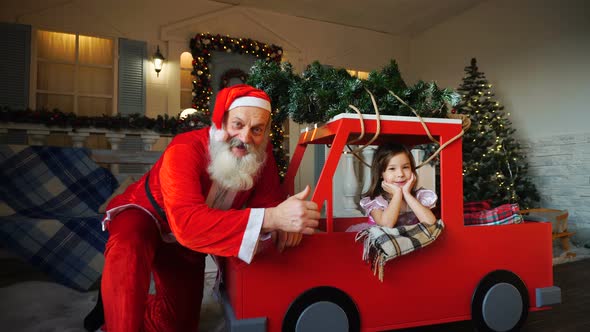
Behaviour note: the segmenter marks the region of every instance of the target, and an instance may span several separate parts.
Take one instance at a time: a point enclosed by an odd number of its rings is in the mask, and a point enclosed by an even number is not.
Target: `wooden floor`
[[[556,306],[549,310],[530,313],[526,323],[522,331],[529,332],[567,332],[590,331],[590,259],[575,261],[554,266],[554,277],[555,285],[561,288],[562,294],[562,304]],[[44,275],[36,271],[18,259],[10,258],[0,258],[0,288],[19,282],[31,280],[51,280]],[[422,331],[430,332],[449,331],[457,332],[466,331],[474,331],[472,322],[462,322],[402,330],[397,331],[415,332]]]

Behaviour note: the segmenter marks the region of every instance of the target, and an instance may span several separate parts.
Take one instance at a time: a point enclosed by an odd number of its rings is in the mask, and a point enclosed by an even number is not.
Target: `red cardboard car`
[[[294,179],[307,146],[311,144],[331,144],[330,151],[311,199],[326,209],[321,225],[322,231],[304,238],[299,246],[280,253],[271,246],[261,253],[248,265],[235,258],[227,259],[224,264],[223,294],[228,326],[233,331],[378,331],[437,324],[471,319],[479,331],[501,331],[518,330],[525,322],[528,312],[546,309],[561,302],[561,291],[553,282],[551,224],[535,222],[493,226],[465,226],[463,215],[462,144],[460,138],[448,145],[440,154],[440,218],[445,222],[445,229],[436,241],[427,247],[390,261],[385,266],[383,283],[374,275],[369,265],[362,260],[362,242],[355,242],[355,233],[343,232],[351,224],[365,222],[366,218],[333,218],[333,176],[347,141],[358,137],[361,132],[361,123],[356,115],[341,114],[326,124],[301,134],[285,179],[285,185],[290,194],[294,193]],[[379,137],[373,144],[389,141],[400,142],[411,146],[430,142],[420,121],[416,117],[384,116],[379,120],[372,114],[364,118],[365,136],[358,144],[364,144],[379,130]],[[462,132],[461,120],[429,118],[424,120],[432,135],[443,144]]]

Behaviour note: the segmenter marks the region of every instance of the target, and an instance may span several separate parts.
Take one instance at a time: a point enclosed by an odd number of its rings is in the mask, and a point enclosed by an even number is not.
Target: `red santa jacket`
[[[212,183],[207,170],[210,161],[209,146],[209,128],[201,129],[177,135],[170,143],[160,158],[142,178],[129,186],[125,192],[112,199],[107,208],[107,219],[109,210],[121,209],[130,204],[136,205],[150,212],[157,220],[164,239],[172,233],[174,238],[182,245],[196,251],[223,256],[237,256],[250,214],[250,208],[275,207],[287,197],[280,185],[277,168],[272,152],[272,143],[268,143],[266,161],[251,190],[238,192],[229,210],[211,209],[205,202]],[[160,216],[146,195],[145,184],[149,174],[149,188],[155,200],[165,213],[165,219]]]

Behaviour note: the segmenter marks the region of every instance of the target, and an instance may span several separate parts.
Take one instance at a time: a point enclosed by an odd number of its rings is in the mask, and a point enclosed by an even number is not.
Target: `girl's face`
[[[408,157],[405,153],[399,153],[391,157],[385,169],[381,174],[383,179],[386,183],[393,184],[402,187],[405,183],[411,179],[412,172],[410,159]]]

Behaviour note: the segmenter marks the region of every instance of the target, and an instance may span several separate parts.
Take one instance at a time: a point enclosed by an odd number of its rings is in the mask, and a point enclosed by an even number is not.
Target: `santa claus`
[[[160,158],[148,173],[109,203],[103,225],[109,232],[101,287],[107,332],[154,331],[197,331],[204,279],[204,261],[206,254],[238,257],[248,263],[252,261],[260,235],[275,231],[280,234],[277,243],[279,250],[299,244],[302,234],[312,234],[317,226],[320,215],[316,204],[305,199],[309,193],[309,187],[288,199],[279,184],[278,172],[269,142],[271,106],[269,97],[261,90],[242,84],[223,89],[218,93],[212,118],[213,126],[177,135],[170,143]],[[148,295],[151,274],[155,282],[156,295]]]

